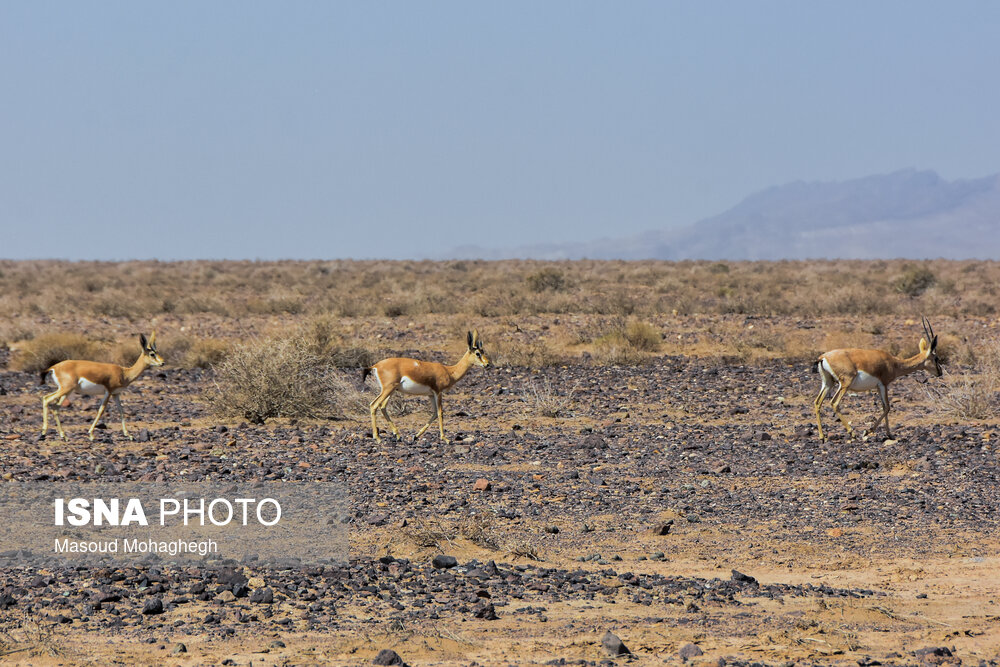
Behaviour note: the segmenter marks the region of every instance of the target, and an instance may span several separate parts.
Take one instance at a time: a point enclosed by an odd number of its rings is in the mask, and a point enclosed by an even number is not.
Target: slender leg
[[[399,431],[387,410],[387,404],[389,399],[387,396],[384,402],[381,404],[380,409],[381,413],[389,425],[394,436],[398,439],[400,435]]]
[[[42,398],[43,410],[43,418],[42,435],[46,435],[48,428],[48,423],[49,405],[53,403],[57,404],[52,409],[52,413],[56,423],[57,429],[61,438],[65,440],[65,434],[61,426],[58,415],[58,406],[62,400],[69,392],[64,392],[61,389],[46,395]]]
[[[878,394],[883,407],[883,415],[875,422],[875,426],[872,430],[878,425],[879,421],[884,421],[888,438],[891,439],[893,438],[889,424],[888,417],[890,406],[886,387],[881,383],[878,388]]]
[[[443,414],[442,397],[440,393],[438,393],[435,398],[436,398],[437,415],[438,419],[441,439],[446,445],[450,441],[445,437],[443,425]]]
[[[430,398],[431,406],[431,413],[429,421],[421,428],[419,430],[414,437],[414,441],[421,436],[434,422],[437,417],[437,401],[433,394]]]
[[[853,439],[854,437],[854,432],[850,424],[840,411],[839,409],[840,403],[846,395],[848,388],[853,381],[853,377],[849,380],[841,380],[841,385],[839,388],[832,401],[832,406],[836,415],[847,430],[849,435]]]
[[[822,427],[821,418],[821,406],[829,391],[830,385],[824,381],[819,393],[814,401],[814,406],[816,417],[820,441],[825,440]]]
[[[114,397],[116,405],[121,417],[122,428],[123,434],[131,440],[134,438],[127,432],[125,420],[125,415],[120,398],[120,396],[116,394]]]
[[[370,409],[372,426],[373,438],[376,442],[381,442],[376,419],[376,411],[382,406],[398,385],[392,385],[388,387],[384,387],[378,397],[370,403]]]
[[[98,413],[88,432],[89,439],[92,440],[94,439],[93,432],[100,420],[105,410],[110,397],[110,393],[106,393],[99,407]]]

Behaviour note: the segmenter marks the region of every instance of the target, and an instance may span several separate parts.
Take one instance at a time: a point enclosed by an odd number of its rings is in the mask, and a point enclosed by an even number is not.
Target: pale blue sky
[[[169,2],[3,2],[0,8],[0,257],[94,259],[422,257],[459,245],[502,246],[623,235],[684,225],[728,209],[755,190],[796,180],[840,180],[912,167],[937,170],[947,180],[1000,172],[1000,2],[698,2]]]

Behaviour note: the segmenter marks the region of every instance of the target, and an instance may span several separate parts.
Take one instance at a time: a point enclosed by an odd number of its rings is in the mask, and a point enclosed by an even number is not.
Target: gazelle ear
[[[480,343],[478,331],[477,329],[474,329],[472,333],[472,347],[481,347]]]
[[[148,349],[148,343],[147,339],[145,335],[140,333],[139,337],[140,343],[141,346],[143,350]]]
[[[928,350],[928,344],[926,339],[925,338],[921,338],[919,344],[919,349],[922,354]]]
[[[473,334],[471,331],[467,331],[467,344],[469,349],[473,349]]]
[[[156,335],[156,331],[154,330],[151,334],[151,335],[148,341],[149,345],[151,349],[155,350]]]

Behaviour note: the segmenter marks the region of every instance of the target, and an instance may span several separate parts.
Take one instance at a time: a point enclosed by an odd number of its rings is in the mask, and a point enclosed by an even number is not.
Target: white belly
[[[79,393],[91,396],[104,396],[107,392],[104,386],[99,384],[94,383],[84,378],[79,378],[77,386],[77,390]]]
[[[860,392],[874,391],[878,389],[881,383],[876,377],[862,371],[859,371],[849,387],[849,391],[861,393]]]
[[[421,395],[430,395],[433,393],[430,387],[416,382],[404,374],[401,378],[399,390],[406,394]]]

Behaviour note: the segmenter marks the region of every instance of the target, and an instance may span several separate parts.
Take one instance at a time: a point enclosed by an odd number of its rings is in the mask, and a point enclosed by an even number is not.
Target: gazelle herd
[[[870,434],[884,420],[887,436],[892,439],[888,418],[890,407],[887,389],[892,380],[922,370],[941,376],[942,370],[937,354],[938,339],[926,318],[922,318],[924,337],[919,340],[919,352],[910,358],[900,358],[881,350],[856,348],[832,350],[821,355],[811,368],[820,375],[821,387],[814,401],[814,406],[820,440],[825,440],[821,417],[822,404],[832,390],[831,406],[852,439],[855,431],[840,411],[840,404],[847,393],[877,392],[883,411],[869,429]],[[376,442],[382,442],[375,415],[380,411],[395,437],[401,435],[386,409],[390,396],[397,390],[408,395],[423,395],[431,398],[432,417],[414,436],[419,439],[437,418],[441,441],[447,443],[443,422],[442,394],[463,378],[474,364],[487,369],[492,363],[484,350],[478,331],[467,332],[467,350],[455,365],[450,365],[407,358],[388,358],[363,369],[362,381],[373,375],[379,387],[379,394],[370,404],[372,436]],[[156,351],[155,332],[148,338],[140,333],[141,354],[132,366],[69,359],[58,363],[41,372],[41,385],[51,379],[58,389],[42,397],[43,416],[42,435],[47,433],[50,404],[59,435],[67,440],[58,415],[58,408],[72,392],[102,397],[96,417],[87,433],[90,440],[112,396],[121,417],[123,434],[130,439],[119,395],[148,368],[164,365],[164,360]]]

